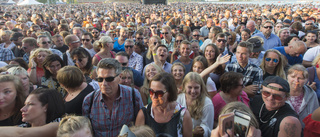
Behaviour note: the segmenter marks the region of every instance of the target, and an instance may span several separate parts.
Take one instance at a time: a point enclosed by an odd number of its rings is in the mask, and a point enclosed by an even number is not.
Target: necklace
[[[266,123],[274,117],[277,113],[279,109],[273,114],[271,118],[270,117],[267,121],[263,121],[261,118],[261,115],[262,109],[265,104],[266,103],[263,103],[260,109],[259,116],[259,118],[260,122],[261,122],[265,124]]]

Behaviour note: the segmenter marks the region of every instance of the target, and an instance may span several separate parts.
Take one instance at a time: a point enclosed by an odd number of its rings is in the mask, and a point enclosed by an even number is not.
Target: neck
[[[166,40],[167,43],[171,43],[171,39],[173,38],[170,37],[167,39]]]
[[[31,127],[35,127],[42,126],[46,124],[46,116],[44,116],[40,118],[39,117],[37,121],[30,123],[31,125]]]
[[[224,100],[225,102],[226,100],[226,103],[237,101],[237,97],[239,96],[234,96],[231,94],[226,93],[222,92],[220,92],[220,94]]]
[[[124,37],[120,36],[119,39],[120,41],[124,41],[126,39]]]
[[[270,74],[274,74],[275,68],[267,67],[265,67],[265,71]]]
[[[243,68],[247,66],[248,65],[248,61],[247,63],[239,63],[239,65]]]
[[[303,87],[299,87],[295,88],[293,87],[291,88],[290,89],[290,96],[298,96],[302,94],[303,92]]]
[[[5,41],[6,46],[7,45],[9,45],[13,42],[9,41]]]
[[[13,112],[15,107],[15,102],[13,102],[13,103],[7,106],[8,107],[0,108],[0,117],[3,118],[1,117],[6,117],[6,118],[12,115]]]
[[[88,83],[84,82],[78,87],[76,88],[72,88],[68,89],[70,88],[65,88],[68,93],[71,94],[75,93],[80,92],[85,88],[86,88],[87,84]]]
[[[91,44],[89,45],[84,45],[84,47],[88,49],[92,49],[93,47],[93,45]]]
[[[107,56],[109,51],[107,48],[107,47],[103,48],[100,48],[102,49],[98,52],[105,53]]]
[[[179,88],[179,87],[182,83],[183,79],[179,79],[175,80],[175,82],[178,88]]]
[[[116,92],[112,92],[109,94],[102,94],[103,98],[105,102],[114,102],[116,99],[117,98],[120,96],[120,92],[119,85],[116,90],[118,90]]]
[[[178,59],[182,62],[185,62],[190,61],[190,58],[187,56],[182,56]]]
[[[264,36],[268,39],[271,35],[272,34],[268,35],[265,35],[264,33]]]
[[[171,109],[172,104],[176,102],[168,102],[164,103],[158,107],[157,106],[158,110],[159,111],[165,114],[166,113],[170,111]]]

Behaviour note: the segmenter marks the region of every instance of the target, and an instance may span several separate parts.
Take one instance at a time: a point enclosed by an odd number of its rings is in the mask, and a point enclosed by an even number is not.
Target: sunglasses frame
[[[159,97],[163,97],[164,94],[168,92],[166,91],[159,90],[155,91],[153,89],[149,88],[149,92],[150,96],[156,95],[154,96]]]
[[[98,77],[96,79],[97,82],[103,82],[104,79],[106,82],[113,82],[114,80],[118,75],[117,75],[113,77],[108,77],[104,78]]]
[[[272,60],[274,63],[278,63],[280,61],[277,59],[265,58],[265,62],[266,60],[268,62]]]
[[[282,96],[278,94],[274,94],[270,92],[266,91],[261,91],[261,94],[266,97],[270,97],[272,94],[272,98],[278,101],[280,101],[284,99],[285,97]],[[269,95],[264,95],[267,94]],[[281,98],[281,99],[280,100],[280,98]]]

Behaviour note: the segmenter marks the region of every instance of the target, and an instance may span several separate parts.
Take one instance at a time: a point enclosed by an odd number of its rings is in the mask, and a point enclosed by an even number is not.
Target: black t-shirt
[[[298,116],[295,111],[291,108],[289,104],[285,103],[285,105],[279,108],[278,112],[276,112],[277,110],[272,111],[268,111],[265,107],[263,100],[261,95],[256,95],[250,103],[251,108],[257,120],[258,120],[262,136],[265,137],[277,137],[280,128],[280,124],[283,119],[288,116],[293,116],[297,118],[298,118]],[[263,107],[261,113],[261,120],[259,116],[260,110],[263,105]],[[264,121],[265,123],[261,122]]]
[[[63,53],[64,53],[70,48],[66,45],[61,46],[63,47],[57,47],[53,48],[56,49],[62,52]]]
[[[2,120],[0,120],[0,127],[3,126],[13,126],[18,125],[22,123],[22,119],[21,115],[17,116],[13,115],[12,116],[6,119]],[[15,122],[14,117],[18,117],[20,118],[16,121]]]
[[[65,112],[68,114],[82,115],[82,104],[85,97],[94,90],[92,86],[88,84],[86,88],[81,91],[75,98],[68,102],[65,102]]]

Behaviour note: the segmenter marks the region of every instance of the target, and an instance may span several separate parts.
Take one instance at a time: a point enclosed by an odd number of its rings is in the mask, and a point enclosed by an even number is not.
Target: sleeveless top
[[[182,128],[183,122],[183,117],[186,110],[186,108],[177,103],[175,108],[173,116],[172,116],[170,121],[166,123],[159,123],[154,120],[154,116],[152,112],[152,103],[151,103],[145,107],[142,108],[145,118],[145,124],[151,127],[157,136],[176,137],[182,137],[183,135]]]
[[[98,62],[102,59],[99,55],[95,54],[94,56],[98,59]],[[111,58],[115,58],[115,56],[112,51],[110,51],[111,57]]]

